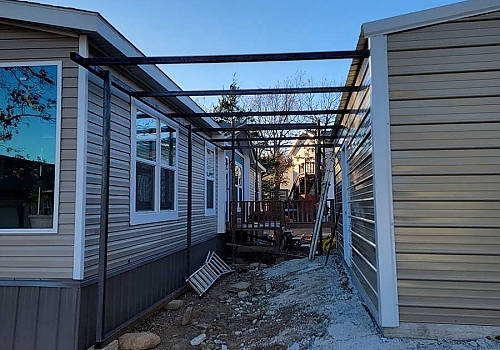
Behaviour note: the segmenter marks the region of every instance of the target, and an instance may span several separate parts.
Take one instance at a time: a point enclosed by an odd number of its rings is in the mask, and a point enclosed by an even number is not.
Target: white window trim
[[[204,194],[204,200],[205,216],[216,216],[216,205],[217,207],[216,198],[216,176],[217,156],[214,145],[209,143],[210,142],[205,141],[205,146],[204,179],[204,185],[205,189]],[[213,163],[214,174],[210,179],[207,175],[207,150],[213,151],[214,157],[214,165]],[[207,199],[208,193],[207,184],[207,180],[212,180],[214,185],[213,186],[213,200],[214,198],[213,208],[207,208]]]
[[[138,100],[132,98],[131,103],[131,147],[130,180],[130,225],[135,225],[167,221],[178,220],[178,172],[179,134],[178,126],[160,113]],[[151,116],[159,119],[159,120],[175,130],[177,135],[176,142],[175,166],[174,187],[175,198],[174,205],[174,210],[165,210],[136,212],[136,141],[135,137],[136,133],[136,112],[138,109]],[[161,184],[159,180],[155,180],[155,206],[159,208],[158,197]],[[161,151],[161,147],[156,146],[157,158]],[[155,179],[158,175],[156,171]]]
[[[56,119],[56,133],[55,137],[56,141],[55,156],[55,167],[53,215],[53,227],[50,229],[31,228],[15,229],[0,229],[0,234],[39,234],[58,233],[59,198],[60,196],[60,165],[61,131],[62,99],[62,61],[40,61],[32,60],[30,61],[1,62],[0,67],[38,66],[53,65],[57,66],[57,96]]]

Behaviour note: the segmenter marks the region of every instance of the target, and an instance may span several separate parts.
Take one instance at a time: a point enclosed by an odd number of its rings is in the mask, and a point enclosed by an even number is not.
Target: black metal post
[[[316,189],[316,197],[318,202],[322,194],[321,192],[322,188],[322,181],[320,163],[321,165],[321,157],[320,138],[319,140],[320,134],[320,129],[316,129],[316,135],[317,137],[315,151],[315,165]],[[319,244],[318,251],[320,256],[323,255],[323,243],[322,245],[323,237],[322,230],[323,228],[321,223],[322,219],[320,217],[319,230]],[[317,122],[317,126],[321,125],[320,124],[320,120],[318,118]],[[317,209],[319,211],[319,205]]]
[[[105,336],[105,302],[107,271],[108,230],[109,198],[110,153],[111,125],[111,85],[112,75],[110,71],[105,71],[103,83],[103,116],[102,147],[102,166],[101,189],[100,218],[99,253],[98,270],[98,283],[96,332],[95,343],[94,345],[95,349],[102,349]]]
[[[187,276],[191,275],[191,258],[192,224],[192,199],[193,169],[193,161],[192,132],[192,127],[190,124],[187,126],[188,136],[188,164],[187,197],[187,237],[186,235],[187,243],[187,272],[188,270]]]
[[[236,137],[235,131],[232,132],[231,167],[231,209],[230,213],[231,217],[230,224],[231,222],[231,241],[233,245],[232,248],[232,259],[235,264],[235,249],[234,244],[236,244],[236,227],[237,219],[236,217],[237,213],[236,202],[237,198],[236,193],[235,169],[236,171],[235,156],[235,135]],[[235,128],[235,119],[233,118],[231,123],[231,127]]]

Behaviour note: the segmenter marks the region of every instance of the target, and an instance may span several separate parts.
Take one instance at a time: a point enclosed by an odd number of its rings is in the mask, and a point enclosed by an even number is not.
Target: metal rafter
[[[301,123],[281,124],[271,123],[269,124],[245,124],[235,128],[229,127],[203,128],[194,128],[192,132],[214,132],[223,131],[227,132],[234,131],[248,131],[271,130],[294,130],[315,129],[313,130],[332,129],[334,130],[340,127],[339,126],[331,125],[318,125],[314,123]]]
[[[259,142],[266,141],[275,141],[296,140],[332,140],[334,136],[324,136],[326,135],[318,136],[298,136],[300,135],[295,136],[291,135],[292,136],[269,137],[249,137],[235,138],[234,141],[255,141]],[[212,139],[211,142],[219,143],[222,142],[229,142],[233,140],[231,137],[226,139]]]
[[[329,109],[327,110],[303,110],[281,111],[256,111],[234,112],[224,112],[202,113],[173,113],[169,114],[170,117],[175,118],[199,118],[200,116],[213,118],[236,117],[263,116],[308,116],[327,115],[348,114],[354,111],[350,109]]]
[[[257,144],[253,144],[251,145],[237,145],[233,147],[236,149],[273,149],[276,147],[272,145]],[[315,145],[300,145],[288,144],[285,144],[277,146],[278,148],[305,147],[315,147]],[[335,145],[329,143],[327,144],[321,144],[320,147],[323,148],[331,148]],[[220,146],[220,149],[225,150],[233,150],[232,146],[227,145],[229,146]]]
[[[329,87],[316,87],[294,88],[269,88],[227,90],[206,90],[176,91],[165,90],[163,91],[137,91],[132,93],[132,96],[137,97],[168,97],[191,96],[206,96],[229,95],[243,96],[244,95],[260,95],[283,94],[295,94],[318,93],[330,93],[353,92],[357,92],[367,88],[362,86],[333,86]]]
[[[328,51],[306,52],[284,53],[245,54],[221,55],[205,55],[183,56],[163,56],[141,57],[101,57],[85,58],[76,53],[72,53],[75,58],[77,63],[84,65],[99,65],[114,66],[157,64],[182,64],[233,63],[256,62],[296,61],[328,60],[337,59],[345,59],[364,58],[369,57],[369,50],[348,50],[344,51]]]

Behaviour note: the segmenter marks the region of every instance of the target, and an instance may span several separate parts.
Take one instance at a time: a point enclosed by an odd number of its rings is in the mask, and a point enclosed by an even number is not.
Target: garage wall
[[[451,323],[483,325],[500,325],[500,319],[500,262],[500,98],[500,12],[493,13],[394,34],[388,36],[388,57],[391,127],[392,171],[400,321],[407,322]]]

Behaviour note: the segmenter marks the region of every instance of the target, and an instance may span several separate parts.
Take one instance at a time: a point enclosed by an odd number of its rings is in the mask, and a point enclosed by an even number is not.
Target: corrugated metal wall
[[[167,253],[173,253],[186,248],[187,181],[187,131],[179,126],[178,147],[178,186],[177,193],[179,220],[130,226],[130,174],[130,126],[130,97],[115,90],[112,100],[111,168],[110,193],[109,269],[111,269]],[[97,269],[101,170],[102,88],[102,81],[91,77],[89,84],[89,99],[87,189],[86,230],[85,277],[96,275]],[[192,243],[196,244],[213,238],[216,234],[217,221],[215,216],[206,217],[204,196],[205,188],[205,141],[193,134],[193,214]],[[215,184],[216,202],[217,200],[217,180]]]
[[[342,162],[342,153],[339,151],[337,169],[337,183],[341,183],[341,188],[336,196],[342,201],[342,191],[347,191],[348,203],[342,203],[349,206],[343,209],[343,215],[347,212],[349,227],[342,227],[343,234],[340,238],[342,247],[347,242],[346,235],[349,234],[350,239],[351,267],[365,293],[370,300],[372,305],[377,309],[378,301],[377,272],[374,212],[372,163],[371,131],[371,118],[370,114],[371,98],[371,79],[369,61],[365,59],[360,65],[360,69],[354,83],[356,85],[364,85],[366,89],[352,94],[346,104],[346,108],[356,111],[344,117],[342,124],[346,129],[345,139],[343,147],[346,148],[346,160]],[[341,171],[345,172],[343,181]],[[340,170],[343,163],[346,168]]]
[[[52,33],[4,24],[0,24],[0,62],[20,61],[24,62],[41,61],[63,61],[63,67],[62,112],[60,181],[58,234],[39,235],[17,234],[0,235],[0,277],[23,278],[71,278],[73,263],[73,250],[75,194],[77,102],[77,80],[78,68],[69,58],[69,52],[78,50],[78,38],[64,36]]]
[[[500,283],[500,97],[500,16],[498,12],[417,29],[388,36],[388,52],[394,209],[400,320],[410,322],[451,323],[485,325],[500,325]]]
[[[76,349],[76,340],[74,335],[77,329],[78,321],[78,303],[81,291],[77,288],[40,287],[33,286],[19,287],[0,286],[0,349],[11,350],[71,350]]]
[[[340,155],[339,149],[335,150],[334,167],[334,188],[335,208],[334,212],[337,213],[339,209],[339,207],[343,205],[342,200],[342,171]],[[341,210],[338,218],[338,222],[336,230],[337,239],[337,243],[340,254],[344,255],[344,249],[343,226],[343,210]]]

